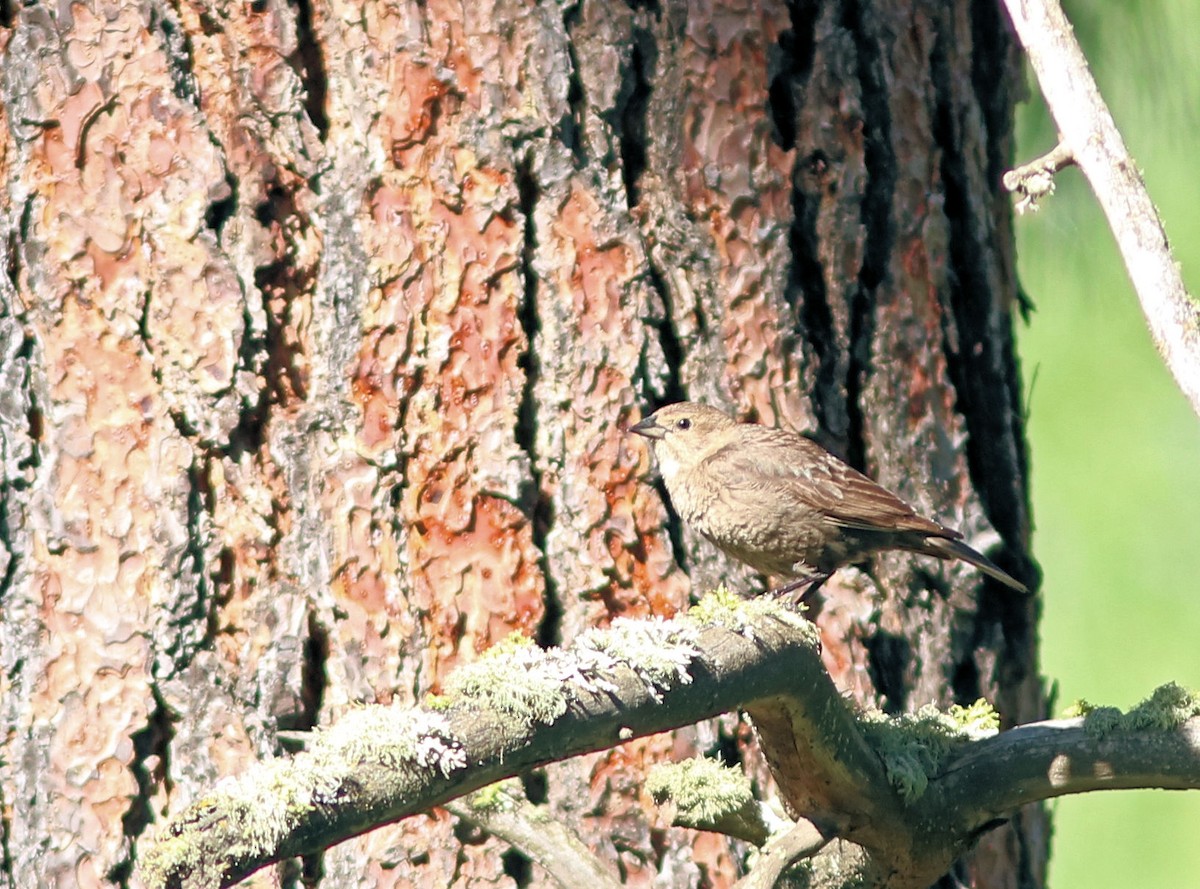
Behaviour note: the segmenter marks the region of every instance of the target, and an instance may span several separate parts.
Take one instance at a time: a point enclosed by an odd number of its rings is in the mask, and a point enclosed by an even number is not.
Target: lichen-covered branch
[[[1113,708],[1097,708],[1078,718],[1042,722],[1018,727],[963,749],[946,767],[945,772],[932,785],[922,804],[935,810],[970,813],[963,823],[980,827],[1031,802],[1068,794],[1110,789],[1149,788],[1183,790],[1200,790],[1200,699],[1173,683],[1161,687],[1144,702],[1124,715]]]
[[[452,675],[445,696],[414,710],[375,706],[352,711],[327,730],[316,733],[310,748],[290,759],[273,760],[198,799],[172,819],[144,860],[141,874],[149,887],[212,887],[231,884],[268,863],[321,848],[549,762],[613,746],[625,740],[667,730],[734,709],[745,701],[780,698],[795,686],[849,713],[821,665],[813,626],[768,601],[697,609],[701,619],[615,621],[609,630],[585,632],[570,649],[544,651],[530,644],[511,644]]]
[[[755,799],[751,781],[744,771],[707,758],[693,758],[656,767],[647,778],[644,788],[657,805],[670,805],[672,824],[729,835],[761,847],[788,823],[762,801]]]
[[[314,735],[308,749],[290,759],[272,760],[198,799],[170,821],[144,859],[141,875],[150,888],[228,886],[272,861],[310,852],[548,763],[676,727],[743,706],[752,714],[783,797],[802,827],[770,825],[760,865],[776,873],[802,858],[815,888],[843,887],[850,872],[857,885],[912,889],[934,882],[981,833],[1026,803],[1066,793],[1109,787],[1200,788],[1200,702],[1178,686],[1165,686],[1128,714],[1100,708],[1075,721],[1035,724],[996,735],[993,711],[983,703],[942,713],[931,708],[895,719],[852,711],[822,666],[812,625],[768,598],[744,602],[713,596],[677,620],[617,620],[609,629],[587,631],[568,649],[543,650],[522,639],[505,642],[447,679],[446,694],[419,708],[363,707]],[[527,804],[488,806],[485,801],[454,810],[511,842],[568,884],[610,885],[615,879],[562,824],[538,828],[539,811]],[[688,801],[689,818],[720,826],[751,802],[737,787],[724,787],[707,807]],[[661,781],[660,795],[681,799],[720,778],[701,768],[702,779]]]
[[[1005,0],[1005,4],[1061,135],[1061,155],[1070,155],[1086,176],[1111,227],[1159,352],[1196,412],[1200,414],[1200,306],[1187,293],[1178,264],[1173,260],[1164,227],[1137,168],[1090,72],[1085,57],[1057,0]]]
[[[1047,153],[1029,162],[1014,168],[1004,174],[1002,181],[1004,188],[1020,196],[1016,206],[1018,213],[1037,210],[1041,199],[1053,193],[1055,189],[1054,176],[1065,167],[1074,165],[1075,161],[1069,147],[1060,142]]]

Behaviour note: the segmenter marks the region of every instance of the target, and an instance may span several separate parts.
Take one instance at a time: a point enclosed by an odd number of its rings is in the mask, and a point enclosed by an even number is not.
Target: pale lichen
[[[860,725],[882,760],[890,782],[906,801],[910,802],[923,795],[931,778],[937,775],[948,755],[965,743],[994,735],[999,729],[999,716],[989,703],[981,699],[966,707],[955,705],[945,712],[932,705],[927,705],[915,713],[889,716],[879,711],[868,711],[860,715]]]
[[[661,691],[677,684],[689,684],[692,680],[689,670],[693,660],[701,654],[697,645],[699,629],[692,621],[668,620],[656,617],[645,619],[616,619],[607,630],[590,630],[581,634],[575,648],[581,657],[587,651],[612,659],[633,670],[656,700],[661,700]]]
[[[704,626],[721,626],[747,638],[754,638],[754,626],[765,617],[773,618],[801,632],[814,644],[819,643],[819,632],[815,625],[803,616],[803,606],[789,607],[779,598],[771,595],[763,595],[751,598],[742,598],[721,585],[701,598],[699,602],[688,611],[688,617]]]
[[[459,668],[447,677],[444,687],[445,695],[453,705],[465,701],[512,718],[520,725],[549,724],[567,712],[568,700],[561,669],[556,668],[556,663],[562,656],[561,652],[547,652],[530,643],[522,644],[511,636],[487,651],[476,661]]]

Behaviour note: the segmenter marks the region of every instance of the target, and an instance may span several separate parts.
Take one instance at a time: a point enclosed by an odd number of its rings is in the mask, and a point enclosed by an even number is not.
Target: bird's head
[[[684,402],[662,407],[628,430],[651,440],[663,478],[669,482],[678,472],[690,470],[711,454],[726,444],[737,426],[735,421],[720,411],[703,404]]]

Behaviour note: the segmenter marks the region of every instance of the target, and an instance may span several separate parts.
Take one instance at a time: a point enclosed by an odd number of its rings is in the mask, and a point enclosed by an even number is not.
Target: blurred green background
[[[1111,234],[1081,173],[1071,168],[1057,176],[1058,190],[1038,212],[1017,219],[1020,281],[1037,308],[1028,325],[1017,325],[1028,401],[1035,527],[1034,551],[1044,567],[1043,672],[1058,688],[1056,715],[1077,698],[1127,708],[1169,679],[1200,689],[1200,422],[1173,382],[1155,351]],[[1195,295],[1200,276],[1200,187],[1196,168],[1200,130],[1200,0],[1090,1],[1064,4],[1101,88],[1162,216],[1189,289]],[[1200,887],[1200,794],[1124,791],[1063,798],[1051,804],[1056,815],[1049,884],[1055,888]],[[1031,100],[1018,108],[1018,163],[1052,148],[1056,137],[1032,74],[1028,76]]]

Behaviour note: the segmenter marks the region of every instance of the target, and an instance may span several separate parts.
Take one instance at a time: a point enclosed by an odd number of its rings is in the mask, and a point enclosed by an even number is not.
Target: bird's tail
[[[1030,593],[1027,586],[1014,578],[996,565],[986,557],[958,539],[938,537],[930,537],[925,539],[922,551],[939,558],[952,560],[956,559],[965,561],[975,566],[983,573],[1010,588],[1024,594]]]

